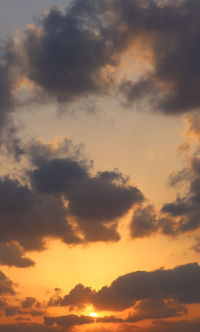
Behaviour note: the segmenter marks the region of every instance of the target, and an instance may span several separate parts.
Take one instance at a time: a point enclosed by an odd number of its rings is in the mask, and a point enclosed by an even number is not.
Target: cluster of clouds
[[[118,228],[120,219],[133,210],[130,231],[132,238],[144,237],[157,233],[173,236],[195,231],[200,228],[200,165],[199,148],[189,159],[189,167],[171,175],[171,184],[187,183],[187,190],[173,201],[164,204],[158,213],[152,204],[147,205],[144,194],[118,170],[93,172],[90,162],[81,157],[81,152],[67,140],[55,149],[48,145],[40,142],[21,143],[15,133],[13,114],[18,112],[22,104],[35,100],[42,101],[52,100],[60,104],[76,102],[82,97],[94,96],[117,92],[129,107],[136,102],[147,97],[155,110],[167,114],[176,114],[198,110],[200,103],[200,71],[199,67],[200,45],[200,23],[199,18],[200,2],[195,0],[171,1],[139,0],[73,0],[64,13],[55,7],[51,8],[38,23],[28,26],[18,39],[13,38],[0,43],[0,135],[9,148],[28,165],[23,171],[23,177],[0,176],[0,264],[22,268],[34,266],[35,262],[26,256],[27,252],[34,250],[40,251],[46,248],[47,239],[59,239],[68,245],[76,245],[100,241],[111,242],[121,240]],[[150,272],[140,271],[127,274],[116,279],[112,284],[97,291],[79,284],[72,289],[67,295],[50,299],[48,306],[62,306],[81,309],[91,303],[96,310],[119,311],[129,309],[134,309],[126,318],[115,316],[103,316],[96,319],[100,323],[121,323],[120,331],[138,331],[132,324],[143,319],[158,319],[152,326],[140,328],[140,332],[170,332],[185,331],[197,332],[200,328],[200,321],[186,321],[168,322],[159,319],[181,316],[187,314],[187,304],[200,303],[200,292],[199,288],[200,268],[198,264],[189,264],[169,270],[162,269]],[[0,271],[0,310],[7,316],[16,316],[20,320],[20,315],[43,316],[45,325],[35,324],[15,324],[15,331],[46,332],[55,332],[93,323],[94,319],[85,315],[44,316],[44,308],[33,297],[26,298],[17,306],[11,306],[4,300],[4,296],[16,296],[15,284]],[[131,81],[124,76],[116,81],[115,76],[125,53],[142,44],[151,54],[149,61],[149,69],[144,71],[140,77]],[[190,131],[195,137],[200,138],[200,122],[197,115],[190,117]],[[0,331],[9,332],[13,331],[13,325],[0,325]],[[198,252],[200,246],[198,241],[194,248]],[[104,332],[111,331],[105,327]],[[27,90],[23,91],[24,84]]]
[[[36,298],[32,297],[27,297],[21,300],[18,299],[17,298],[18,294],[16,290],[17,285],[1,271],[0,272],[0,317],[14,317],[18,320],[23,317],[24,320],[30,320],[30,317],[36,317],[43,316],[44,314],[45,306],[41,303],[38,302]],[[16,304],[13,304],[16,299],[17,300]]]
[[[188,321],[183,319],[173,322],[162,320],[169,318],[186,316],[187,312],[187,305],[200,303],[199,281],[200,273],[200,266],[195,263],[179,266],[167,270],[161,269],[149,272],[145,271],[139,271],[126,274],[114,280],[110,286],[105,286],[98,291],[91,289],[80,284],[76,286],[66,295],[62,297],[57,295],[49,300],[48,306],[63,306],[71,310],[80,310],[92,304],[95,310],[99,311],[108,311],[115,312],[120,314],[125,310],[129,309],[127,317],[116,314],[108,316],[101,316],[94,318],[89,316],[73,314],[69,314],[61,316],[56,316],[44,315],[44,323],[48,326],[63,328],[70,330],[75,327],[94,325],[99,323],[105,331],[113,331],[111,326],[107,327],[108,324],[114,324],[116,332],[120,325],[120,330],[129,331],[133,329],[137,331],[137,325],[133,324],[143,320],[156,320],[148,328],[144,329],[145,332],[155,331],[178,332],[182,326],[184,331],[198,331],[199,325],[199,321]],[[144,331],[140,326],[139,331]]]
[[[198,1],[192,0],[159,2],[154,0],[147,1],[133,0],[77,0],[72,2],[63,13],[56,7],[51,8],[38,23],[28,26],[19,39],[1,42],[0,83],[2,94],[0,106],[0,127],[12,132],[12,139],[8,140],[7,147],[12,147],[16,156],[27,159],[29,168],[25,170],[26,183],[8,175],[0,178],[0,229],[1,233],[0,246],[0,264],[11,266],[26,267],[34,266],[34,262],[26,256],[26,251],[45,249],[46,238],[58,238],[70,245],[100,241],[117,241],[121,238],[118,229],[119,219],[124,216],[134,207],[134,211],[130,225],[131,238],[145,237],[157,233],[173,236],[196,230],[200,227],[199,209],[200,184],[200,160],[198,155],[193,156],[189,168],[174,175],[171,181],[175,183],[182,181],[190,181],[188,192],[183,196],[178,195],[174,202],[164,204],[160,212],[156,212],[154,205],[146,205],[144,195],[136,186],[129,183],[127,178],[117,170],[99,172],[93,175],[88,161],[79,158],[80,151],[69,153],[72,149],[69,142],[53,153],[46,145],[33,142],[25,147],[15,135],[11,114],[19,108],[21,98],[29,93],[20,93],[20,88],[25,82],[37,100],[46,100],[52,98],[59,103],[73,102],[83,96],[102,94],[115,89],[127,98],[129,105],[148,94],[153,99],[155,108],[165,113],[179,113],[196,109],[200,103],[198,86],[200,79],[198,69],[199,39],[198,30],[199,22],[197,13],[200,9]],[[137,81],[117,80],[112,76],[119,66],[124,53],[130,49],[138,47],[138,41],[150,49],[152,69],[144,73]]]
[[[21,94],[19,92],[21,86],[26,84],[34,94],[34,99],[52,98],[60,103],[71,102],[86,96],[102,94],[115,89],[127,98],[129,105],[147,95],[153,96],[154,108],[165,113],[180,113],[196,109],[200,106],[199,87],[200,74],[199,69],[199,24],[198,13],[200,9],[200,4],[197,0],[171,1],[162,2],[155,0],[115,0],[109,1],[103,0],[73,0],[64,13],[55,7],[51,8],[38,23],[30,25],[26,28],[20,38],[2,42],[0,56],[0,85],[1,89],[0,120],[1,127],[10,121],[10,116],[19,104]],[[146,71],[136,80],[131,81],[124,78],[117,84],[113,73],[117,71],[124,54],[131,48],[138,48],[138,41],[150,50],[151,56],[149,60],[152,69]]]
[[[130,226],[131,234],[133,238],[138,238],[153,235],[151,234],[160,233],[169,236],[175,236],[187,234],[197,234],[200,227],[200,152],[199,146],[200,140],[200,118],[198,113],[191,113],[186,119],[187,128],[186,133],[186,137],[187,141],[180,145],[180,149],[182,152],[187,153],[187,166],[181,170],[172,172],[169,178],[169,182],[170,186],[180,188],[180,193],[179,191],[176,198],[173,202],[164,203],[160,211],[157,211],[153,205],[147,205],[141,206],[135,209]],[[198,252],[199,250],[199,239],[193,248]]]
[[[192,332],[199,332],[200,324],[199,320],[184,320],[182,321],[173,322],[165,321],[154,322],[148,327],[141,327],[139,328],[135,326],[130,326],[129,324],[125,324],[119,327],[114,330],[111,328],[103,328],[94,327],[89,329],[89,331],[94,332],[101,332],[99,331],[108,332],[114,332],[112,331],[121,332],[162,332],[160,331],[167,332],[176,332],[180,331],[185,332],[191,331]],[[20,323],[15,325],[15,332],[28,332],[26,331],[35,332],[64,332],[70,329],[55,327],[51,327],[45,326],[41,324],[24,324]],[[6,325],[0,325],[0,332],[13,332],[13,324],[8,324]]]
[[[118,229],[120,218],[126,216],[129,211],[133,211],[130,223],[130,234],[133,239],[145,237],[159,233],[169,236],[175,236],[188,233],[193,235],[200,228],[200,212],[199,208],[200,190],[200,175],[199,136],[198,130],[200,121],[195,113],[188,118],[190,135],[196,135],[198,148],[189,158],[188,167],[178,172],[174,172],[170,177],[170,182],[172,186],[182,183],[187,183],[187,189],[182,195],[178,194],[174,202],[164,203],[160,211],[156,211],[155,207],[148,203],[144,195],[136,185],[130,183],[128,177],[123,175],[119,170],[105,171],[94,173],[91,161],[85,158],[81,147],[74,146],[72,142],[66,138],[59,139],[56,144],[45,144],[39,141],[32,140],[21,146],[22,166],[24,161],[26,166],[22,170],[22,177],[17,179],[8,175],[0,177],[0,228],[1,232],[0,245],[0,264],[24,268],[34,266],[35,262],[26,256],[26,252],[34,250],[40,251],[46,248],[47,239],[59,239],[68,245],[76,245],[101,241],[108,242],[120,241],[120,234]],[[193,249],[199,251],[199,240]]]
[[[140,271],[129,273],[119,277],[109,286],[104,286],[98,291],[93,290],[80,284],[76,286],[66,295],[62,297],[58,295],[50,299],[48,303],[43,304],[38,302],[36,298],[30,297],[21,300],[16,306],[8,304],[4,299],[5,296],[16,296],[14,283],[1,272],[0,285],[0,294],[1,298],[0,307],[0,311],[7,317],[13,317],[17,321],[21,320],[23,323],[15,324],[17,332],[18,325],[25,329],[33,329],[33,331],[51,331],[67,331],[80,326],[90,326],[95,328],[100,323],[101,327],[106,329],[109,324],[114,324],[116,331],[119,325],[123,328],[138,328],[134,324],[143,320],[155,320],[155,326],[159,326],[169,324],[165,331],[178,331],[179,324],[182,324],[183,320],[175,322],[166,322],[162,319],[177,317],[186,317],[188,304],[196,304],[200,303],[199,279],[200,275],[200,266],[196,263],[192,263],[166,270],[162,269],[151,271]],[[67,311],[74,310],[81,310],[89,305],[93,305],[94,310],[115,312],[117,314],[105,316],[101,315],[95,318],[85,315],[81,315],[69,313],[61,316],[53,316],[48,314],[48,308],[54,306],[61,307],[65,307]],[[31,318],[37,317],[43,318],[44,324],[40,325],[31,323]],[[200,322],[187,321],[186,325],[192,327],[196,332]],[[128,309],[128,313],[127,318],[120,314]],[[146,331],[151,331],[151,327],[148,327]],[[9,325],[7,325],[7,326],[9,332]]]
[[[120,240],[118,229],[119,219],[124,216],[136,205],[141,204],[144,200],[144,195],[136,186],[129,183],[128,178],[117,170],[100,172],[93,174],[90,161],[80,159],[81,151],[65,138],[59,142],[56,148],[38,141],[32,141],[23,147],[23,157],[29,165],[24,169],[21,181],[8,176],[0,176],[0,230],[1,234],[0,243],[0,264],[19,267],[29,267],[35,264],[32,260],[25,256],[26,251],[38,250],[45,250],[47,238],[57,238],[69,245],[75,245],[100,241],[111,242]]]

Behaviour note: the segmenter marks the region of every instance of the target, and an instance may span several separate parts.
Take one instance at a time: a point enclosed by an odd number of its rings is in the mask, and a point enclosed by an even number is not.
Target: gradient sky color
[[[200,328],[200,232],[200,71],[199,24],[200,4],[198,0],[169,1],[149,0],[0,0],[0,145],[1,149],[0,164],[0,332],[74,332],[78,331],[105,332],[198,332]]]

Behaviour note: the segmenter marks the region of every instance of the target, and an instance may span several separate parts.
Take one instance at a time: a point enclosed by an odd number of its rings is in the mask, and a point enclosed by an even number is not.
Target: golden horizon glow
[[[93,318],[98,318],[98,314],[95,312],[91,312],[90,311],[89,316]]]

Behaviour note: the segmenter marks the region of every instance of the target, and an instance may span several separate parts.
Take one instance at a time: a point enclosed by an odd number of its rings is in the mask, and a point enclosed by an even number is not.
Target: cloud
[[[117,326],[108,326],[104,327],[93,326],[87,331],[96,332],[101,332],[99,331],[108,332],[126,332],[130,331],[141,332],[180,332],[178,331],[186,332],[190,331],[191,332],[198,332],[200,327],[200,323],[198,319],[190,320],[168,321],[162,320],[154,321],[150,326],[144,327],[138,327],[132,324],[127,324],[123,323]],[[62,326],[52,327],[54,326],[46,326],[41,324],[25,323],[15,323],[17,324],[12,324],[0,325],[0,332],[24,332],[28,331],[33,332],[52,332],[65,331],[71,328],[70,327]]]
[[[0,106],[0,134],[3,128],[8,122],[11,114],[14,109],[15,102],[14,95],[15,86],[17,81],[18,74],[18,66],[19,66],[14,40],[5,40],[0,42],[0,101],[1,99]]]
[[[79,97],[104,91],[109,84],[109,79],[102,82],[101,75],[101,70],[105,67],[115,63],[114,56],[114,48],[112,39],[113,35],[112,30],[112,23],[107,21],[113,17],[109,11],[110,7],[105,1],[100,2],[98,1],[93,2],[88,0],[85,2],[79,1],[75,1],[67,8],[65,14],[54,7],[50,9],[49,13],[44,16],[41,26],[33,26],[25,31],[25,39],[24,46],[26,51],[28,62],[28,72],[29,78],[39,86],[43,88],[46,93],[55,97],[60,101],[70,101]],[[35,55],[33,58],[33,49]],[[109,27],[105,26],[109,23]]]
[[[122,318],[115,316],[102,316],[95,318],[88,316],[80,315],[82,316],[71,314],[63,316],[59,316],[55,317],[51,316],[46,316],[44,319],[46,325],[52,325],[56,324],[60,326],[68,327],[82,325],[86,324],[101,323],[120,323],[118,324],[126,323],[131,323],[139,321],[145,319],[158,319],[178,316],[186,314],[188,312],[184,306],[173,300],[149,299],[138,302],[133,309],[134,310],[133,314],[130,313],[127,318]]]
[[[87,331],[96,332],[101,332],[99,331],[108,332],[126,332],[130,331],[141,332],[180,332],[178,331],[186,332],[190,331],[191,332],[198,332],[200,327],[200,323],[198,319],[194,320],[190,320],[168,321],[163,320],[155,321],[149,326],[145,327],[138,327],[132,324],[121,324],[117,326],[111,326],[103,327],[93,326]],[[0,325],[0,332],[24,332],[28,331],[33,332],[51,332],[66,331],[66,327],[61,327],[63,326],[58,327],[46,326],[41,324],[25,323],[17,323],[15,324]]]
[[[109,87],[114,87],[114,80],[108,74],[105,78],[106,69],[110,67],[115,71],[123,54],[130,46],[137,47],[134,43],[139,39],[151,49],[153,61],[151,59],[152,71],[146,73],[137,81],[123,83],[120,87],[130,102],[140,99],[148,94],[153,94],[155,99],[157,95],[157,108],[166,113],[179,113],[192,110],[200,106],[199,89],[200,73],[198,69],[199,61],[199,22],[197,14],[200,8],[198,1],[192,0],[179,1],[175,3],[171,1],[162,4],[157,1],[133,1],[127,0],[109,1],[89,0],[85,1],[79,0],[71,3],[64,14],[54,7],[45,15],[40,25],[26,29],[24,42],[28,65],[28,78],[44,90],[48,95],[53,96],[60,101],[70,101],[81,97],[107,91]]]
[[[169,114],[176,114],[198,110],[200,103],[199,85],[200,81],[199,60],[200,49],[199,44],[199,21],[197,13],[200,9],[200,4],[197,0],[170,1],[162,2],[154,0],[113,0],[109,1],[101,0],[73,0],[63,13],[57,7],[53,7],[35,24],[30,24],[17,40],[3,41],[0,46],[0,128],[8,126],[9,130],[13,130],[11,115],[20,105],[25,104],[21,95],[26,95],[30,103],[30,91],[25,94],[21,93],[23,82],[27,82],[33,96],[32,100],[46,101],[52,98],[59,103],[73,102],[92,95],[107,94],[111,91],[121,91],[129,105],[148,96],[153,104],[153,109]],[[140,77],[134,77],[134,71],[132,81],[123,77],[119,81],[115,79],[121,61],[130,50],[138,51],[139,45],[146,48],[151,54],[148,69],[143,72]],[[11,145],[19,145],[18,140],[15,136]],[[144,52],[138,56],[142,57]]]
[[[158,270],[150,272],[141,271],[130,273],[119,278],[112,282],[111,286],[102,288],[96,295],[94,301],[95,306],[97,309],[118,310],[122,310],[131,307],[135,301],[142,300],[150,298],[155,299],[163,299],[172,298],[184,303],[198,303],[200,300],[199,286],[197,281],[200,274],[200,268],[198,264],[188,264],[169,270]]]
[[[147,328],[141,329],[142,332],[161,332],[159,331],[166,332],[180,332],[178,331],[186,332],[190,331],[191,332],[198,332],[200,327],[200,323],[199,319],[195,319],[197,320],[184,320],[171,322],[167,321],[155,321],[151,326]]]
[[[133,206],[138,204],[144,200],[144,196],[137,187],[129,184],[127,178],[117,170],[100,172],[93,175],[85,162],[75,160],[71,158],[48,158],[40,156],[40,158],[34,160],[34,169],[28,173],[33,189],[41,194],[50,194],[54,197],[63,197],[67,205],[67,212],[69,216],[75,218],[76,223],[86,242],[99,241],[117,241],[120,237],[117,231],[118,219],[127,213]]]
[[[23,154],[22,169],[18,179],[7,176],[0,177],[0,225],[1,238],[0,243],[0,264],[24,268],[34,266],[34,262],[25,256],[26,251],[37,250],[45,250],[47,238],[54,239],[59,239],[65,243],[71,245],[100,241],[118,241],[120,237],[118,226],[120,218],[128,213],[134,207],[145,201],[142,193],[136,186],[129,183],[129,179],[117,170],[100,172],[93,174],[90,160],[84,159],[81,146],[74,146],[70,140],[64,138],[45,145],[41,142],[31,141],[22,145]]]
[[[149,236],[155,233],[158,233],[174,237],[179,235],[188,233],[193,234],[200,228],[200,210],[199,206],[200,200],[200,168],[199,145],[197,145],[193,154],[187,157],[188,162],[188,166],[177,172],[173,172],[169,177],[169,185],[173,187],[179,185],[182,192],[178,192],[176,198],[171,202],[167,202],[163,203],[161,210],[157,213],[153,205],[141,206],[135,209],[133,215],[130,225],[130,230],[132,238],[136,238]],[[198,139],[197,129],[193,129],[195,137]],[[193,248],[198,252],[198,242]],[[189,122],[190,134],[191,136],[192,130]],[[187,117],[193,120],[193,115]],[[198,129],[198,122],[196,127]]]
[[[153,103],[153,99],[155,103],[155,97],[156,93],[158,95],[160,91],[159,90],[151,80],[146,78],[143,78],[138,81],[134,82],[130,81],[124,81],[120,86],[120,91],[123,95],[125,98],[125,105],[126,107],[130,107],[138,102],[139,102],[146,97],[152,96],[152,99],[149,100],[149,102]],[[155,105],[156,107],[156,102]]]
[[[17,181],[6,178],[0,178],[0,192],[3,193],[0,205],[0,221],[1,241],[3,245],[12,241],[19,243],[25,250],[42,250],[45,246],[44,239],[47,237],[60,238],[67,243],[75,243],[79,242],[78,239],[74,233],[72,227],[67,222],[66,217],[66,211],[61,201],[57,198],[38,194],[26,186],[22,185]]]
[[[156,332],[181,332],[179,331],[186,332],[190,331],[193,332],[198,332],[200,327],[200,323],[199,319],[195,319],[191,320],[186,320],[170,321],[160,320],[154,321],[149,325],[145,327],[137,326],[136,325],[123,323],[117,326],[97,327],[93,327],[87,330],[87,332],[89,331],[94,332],[102,332],[100,331],[107,332]]]
[[[191,249],[192,249],[198,253],[200,252],[200,237],[197,236],[195,239],[195,242]]]
[[[71,308],[75,307],[79,307],[80,308],[85,306],[91,302],[91,296],[92,298],[94,292],[92,290],[90,287],[85,287],[81,284],[78,284],[70,291],[68,295],[64,296],[63,298],[56,296],[50,299],[49,304],[49,306],[55,306],[57,305],[68,306]]]
[[[15,295],[14,284],[1,270],[0,273],[0,295],[8,294],[9,295]]]
[[[199,140],[200,136],[200,117],[198,113],[196,112],[194,112],[190,114],[187,114],[184,118],[186,125],[186,133],[185,131],[186,136],[194,138],[198,140]]]
[[[163,229],[162,226],[162,219],[161,222],[161,227],[163,232],[173,236],[178,234],[196,230],[200,227],[200,211],[199,207],[200,197],[200,160],[198,155],[194,155],[190,161],[190,167],[187,172],[187,176],[184,175],[182,181],[188,181],[188,189],[186,193],[182,196],[178,195],[175,201],[170,203],[165,203],[162,208],[161,213],[165,214],[166,220],[163,224]],[[165,229],[165,224],[167,225],[166,230]],[[189,173],[190,177],[187,177]]]
[[[31,310],[30,313],[32,317],[39,317],[44,315],[44,311],[40,310]]]
[[[0,246],[0,265],[16,266],[17,267],[23,268],[28,267],[36,265],[35,264],[32,260],[26,257],[24,257],[24,253],[22,248],[16,243],[1,243]]]
[[[129,93],[130,98],[138,97],[150,89],[151,93],[151,83],[157,88],[161,88],[158,100],[158,107],[166,113],[172,113],[174,114],[192,110],[199,107],[200,103],[199,94],[199,80],[200,78],[199,71],[195,69],[198,68],[198,55],[200,50],[198,45],[199,35],[197,27],[199,23],[196,12],[199,10],[199,2],[194,0],[190,1],[186,0],[174,2],[169,1],[162,5],[155,1],[146,1],[145,6],[143,1],[123,1],[124,16],[123,17],[131,33],[138,32],[138,35],[144,34],[148,41],[150,40],[152,52],[154,56],[153,63],[154,68],[147,77],[145,83],[139,83],[140,88],[138,93],[137,91],[138,83],[134,84]],[[134,16],[137,12],[135,8],[139,9],[139,15],[137,20]]]
[[[38,302],[35,298],[31,297],[26,297],[25,299],[19,302],[18,298],[16,303],[15,305],[13,301],[10,301],[6,302],[2,297],[2,302],[0,307],[3,314],[7,317],[13,317],[17,320],[27,320],[31,321],[31,316],[32,318],[36,317],[40,317],[44,316],[45,309],[46,307],[45,305]]]
[[[81,316],[70,314],[72,315],[60,316],[56,317],[48,316],[44,318],[45,324],[50,326],[55,324],[66,327],[69,327],[77,325],[82,325],[92,323],[94,322],[94,319],[88,316],[81,315]]]
[[[134,306],[134,310],[133,314],[130,314],[126,321],[129,322],[136,322],[145,319],[159,319],[163,318],[174,317],[186,314],[187,312],[186,307],[176,301],[170,299],[166,300],[158,299],[148,299],[141,301]]]
[[[155,306],[161,301],[160,306],[160,316],[165,309],[178,313],[184,312],[184,307],[175,304],[177,303],[169,300],[172,299],[181,303],[181,304],[194,303],[200,303],[200,298],[199,285],[198,281],[200,276],[200,266],[195,263],[191,263],[167,270],[162,269],[149,272],[141,271],[133,272],[120,277],[113,281],[110,286],[106,286],[96,292],[88,287],[84,288],[82,285],[78,285],[67,295],[63,297],[57,298],[57,301],[50,300],[49,304],[52,305],[71,306],[76,307],[83,306],[83,304],[92,304],[98,310],[103,310],[120,311],[131,307],[135,305],[137,301],[144,301],[140,305],[136,304],[136,309],[141,306],[147,310],[149,302],[147,302],[152,300],[152,309],[153,311],[153,302]],[[151,313],[146,313],[150,315]]]
[[[24,308],[23,306],[16,306],[5,304],[4,307],[4,313],[6,317],[10,317],[17,316],[16,319],[21,318],[18,315],[26,316],[39,317],[44,315],[44,311],[42,310],[31,309],[30,307],[28,308]],[[30,309],[32,310],[27,310],[29,309]],[[31,319],[29,318],[28,318],[29,320]],[[25,310],[23,309],[27,309]]]
[[[180,171],[178,172],[172,172],[172,174],[170,174],[169,179],[169,185],[173,187],[190,180],[191,178],[190,172],[189,168],[185,168]]]
[[[10,317],[20,314],[22,314],[22,312],[20,308],[21,307],[8,305],[5,307],[5,315],[6,317]]]
[[[46,326],[41,324],[31,323],[30,324],[24,323],[19,323],[15,324],[12,324],[0,325],[0,332],[14,332],[12,331],[19,332],[28,332],[26,331],[33,332],[56,332],[60,331],[59,329],[55,328],[50,328]]]
[[[26,297],[21,303],[23,309],[31,308],[36,302],[36,298],[32,297]]]
[[[148,236],[152,234],[158,230],[158,224],[157,215],[153,205],[149,205],[143,208],[139,208],[135,209],[130,225],[130,229],[132,238],[138,238]]]

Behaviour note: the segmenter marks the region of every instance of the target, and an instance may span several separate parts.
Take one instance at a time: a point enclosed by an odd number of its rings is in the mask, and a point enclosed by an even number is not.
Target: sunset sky
[[[200,73],[200,0],[0,0],[0,247],[0,332],[200,332],[200,327]]]

